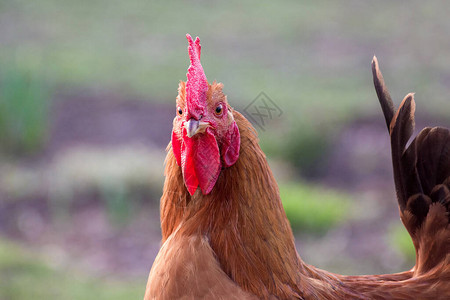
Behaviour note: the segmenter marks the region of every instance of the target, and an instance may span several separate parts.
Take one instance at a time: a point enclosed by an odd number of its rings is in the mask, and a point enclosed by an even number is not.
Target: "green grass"
[[[13,63],[9,62],[2,65],[0,61],[0,97],[0,150],[7,154],[30,154],[40,149],[47,140],[49,123],[48,125],[50,99],[51,95],[49,86],[45,79],[44,74],[40,74],[40,70],[32,70],[18,63]]]
[[[350,215],[349,212],[350,204],[349,202],[350,196],[337,191],[324,189],[323,187],[299,184],[290,183],[280,185],[280,193],[284,209],[294,231],[307,231],[315,233],[323,233],[340,222],[345,222]]]
[[[129,282],[119,281],[114,279],[94,278],[75,272],[64,269],[54,268],[47,265],[35,255],[30,252],[26,251],[23,247],[0,238],[0,299],[4,300],[37,299],[47,300],[54,299],[124,299],[142,299],[145,289],[145,280],[139,280]]]

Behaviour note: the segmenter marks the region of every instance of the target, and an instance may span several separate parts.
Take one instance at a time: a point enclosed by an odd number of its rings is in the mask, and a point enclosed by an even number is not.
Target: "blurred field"
[[[407,92],[416,92],[418,128],[431,125],[450,126],[450,52],[448,3],[444,1],[423,2],[299,1],[227,1],[65,1],[45,0],[39,1],[1,0],[0,10],[0,299],[133,299],[142,297],[148,272],[159,247],[158,201],[161,194],[165,148],[170,138],[178,80],[184,80],[188,64],[185,34],[198,35],[202,41],[202,62],[208,79],[223,82],[229,102],[242,112],[262,91],[283,111],[282,116],[269,120],[260,130],[261,144],[279,181],[285,208],[297,235],[298,251],[307,262],[332,271],[350,274],[397,272],[413,265],[409,238],[400,223],[394,195],[388,136],[373,88],[370,65],[373,54],[377,55],[387,84],[397,105]]]

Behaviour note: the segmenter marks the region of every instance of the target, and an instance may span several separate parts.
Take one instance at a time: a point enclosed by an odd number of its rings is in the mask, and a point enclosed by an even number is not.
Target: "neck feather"
[[[242,288],[263,298],[275,295],[285,298],[300,297],[301,273],[308,271],[296,252],[293,235],[280,200],[278,187],[263,152],[259,146],[256,132],[249,122],[239,113],[234,112],[234,116],[240,131],[241,139],[241,150],[237,162],[232,166],[222,171],[211,193],[203,196],[199,190],[192,196],[187,193],[180,169],[176,164],[171,150],[169,149],[166,164],[166,180],[161,201],[161,219],[163,242],[181,224],[180,233],[188,235],[198,234],[207,236],[224,271]]]

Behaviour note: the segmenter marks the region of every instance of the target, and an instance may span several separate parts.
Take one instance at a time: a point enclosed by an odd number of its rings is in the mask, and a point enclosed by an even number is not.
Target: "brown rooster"
[[[259,146],[256,131],[248,121],[228,104],[220,83],[208,83],[200,62],[200,41],[187,35],[190,61],[186,82],[179,82],[176,115],[173,124],[172,140],[168,147],[165,174],[166,178],[161,203],[162,246],[150,272],[144,299],[450,299],[450,228],[449,224],[450,196],[450,131],[440,127],[424,129],[405,150],[406,145],[413,131],[415,106],[412,93],[406,96],[399,109],[395,110],[374,57],[372,65],[375,88],[384,113],[391,139],[394,176],[401,218],[413,240],[417,255],[415,268],[399,274],[364,276],[342,276],[318,269],[303,262],[295,248],[293,235],[281,203],[278,187],[264,155]]]

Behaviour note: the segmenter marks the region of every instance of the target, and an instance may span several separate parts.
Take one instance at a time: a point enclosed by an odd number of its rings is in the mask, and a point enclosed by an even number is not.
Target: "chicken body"
[[[341,276],[317,269],[304,263],[297,254],[292,233],[281,205],[277,186],[263,154],[257,143],[255,132],[244,117],[235,112],[239,127],[248,129],[240,131],[245,151],[234,167],[223,170],[216,187],[210,195],[203,195],[199,191],[191,197],[185,190],[181,171],[169,150],[166,163],[166,181],[161,206],[163,245],[154,263],[149,277],[145,299],[178,299],[180,295],[188,299],[284,299],[448,299],[450,295],[450,274],[448,257],[428,272],[414,277],[414,270],[398,274],[358,276]],[[250,181],[240,180],[244,175]],[[273,183],[265,186],[266,181]]]
[[[198,235],[188,236],[174,232],[164,244],[155,260],[154,265],[150,274],[146,292],[145,299],[241,299],[257,299],[257,297],[246,292],[228,277],[221,268],[209,243],[206,236]]]
[[[204,181],[207,188],[213,180],[213,188],[209,191],[186,184],[186,173],[192,174],[200,178],[200,188],[202,178],[198,168],[189,173],[183,160],[177,162],[177,155],[169,143],[165,173],[166,178],[161,204],[162,246],[150,273],[144,299],[450,299],[450,230],[449,226],[450,184],[450,132],[444,128],[424,129],[405,151],[405,146],[411,134],[414,121],[414,99],[409,94],[402,103],[399,110],[395,111],[375,59],[373,67],[375,85],[391,137],[394,172],[401,217],[414,242],[417,254],[416,266],[412,270],[397,274],[358,276],[342,276],[318,269],[303,262],[296,251],[292,232],[281,203],[278,187],[264,155],[259,146],[256,131],[242,115],[228,106],[225,100],[214,93],[222,93],[219,84],[208,85],[206,100],[209,106],[216,107],[214,102],[216,98],[227,105],[229,120],[223,124],[238,124],[240,144],[239,157],[231,166],[222,167],[218,176]],[[188,101],[184,84],[180,84],[178,102]],[[178,124],[183,124],[181,118],[174,122],[174,133]],[[224,142],[216,137],[220,150]],[[187,146],[181,143],[180,150]]]

